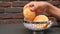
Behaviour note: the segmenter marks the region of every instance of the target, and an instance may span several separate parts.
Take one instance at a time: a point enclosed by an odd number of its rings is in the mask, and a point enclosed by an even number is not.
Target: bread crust
[[[33,21],[34,22],[45,22],[49,21],[48,17],[44,15],[38,15],[38,17],[37,15]]]
[[[31,11],[29,6],[26,7],[26,5],[23,9],[23,11],[24,19],[30,22],[32,22],[34,19],[36,15],[34,11]]]
[[[43,15],[39,15],[37,16],[36,16],[33,22],[48,22],[49,20],[47,16]],[[48,24],[35,24],[35,27],[38,28],[43,28],[47,27]]]

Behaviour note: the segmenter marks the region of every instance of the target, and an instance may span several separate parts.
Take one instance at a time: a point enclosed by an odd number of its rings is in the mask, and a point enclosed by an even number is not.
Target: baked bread
[[[38,17],[37,15],[33,21],[34,22],[45,22],[49,21],[48,17],[44,15],[38,15]]]
[[[24,19],[30,22],[32,22],[34,19],[36,15],[34,11],[31,11],[29,6],[24,6],[23,11]]]
[[[48,22],[49,20],[47,16],[43,15],[40,15],[36,16],[36,17],[33,22]],[[44,23],[46,24],[35,24],[35,27],[38,28],[43,28],[47,27],[48,24]]]

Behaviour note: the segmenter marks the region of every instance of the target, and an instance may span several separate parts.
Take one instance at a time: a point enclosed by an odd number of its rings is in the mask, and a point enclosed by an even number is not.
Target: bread
[[[45,22],[49,21],[48,17],[44,15],[40,15],[36,16],[36,17],[33,22]],[[43,28],[47,27],[48,24],[35,24],[35,27],[38,28]]]
[[[49,21],[48,17],[44,15],[38,15],[38,17],[37,15],[33,21],[34,22],[45,22]]]
[[[31,11],[29,6],[26,7],[26,5],[23,9],[23,13],[25,20],[30,21],[28,22],[32,22],[34,19],[36,15],[34,11]]]

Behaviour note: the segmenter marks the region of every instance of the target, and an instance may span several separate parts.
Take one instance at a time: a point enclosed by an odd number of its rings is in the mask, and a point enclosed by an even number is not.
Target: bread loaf
[[[38,15],[38,17],[37,15],[33,21],[34,22],[45,22],[49,21],[48,17],[44,15]]]
[[[43,15],[40,15],[36,16],[36,18],[32,21],[35,22],[48,22],[49,20],[47,16]],[[35,24],[35,27],[38,28],[43,28],[47,27],[48,24],[44,23],[46,24]]]
[[[31,11],[29,6],[26,7],[26,5],[23,9],[23,13],[25,20],[30,21],[28,22],[32,22],[34,19],[36,15],[34,11]]]

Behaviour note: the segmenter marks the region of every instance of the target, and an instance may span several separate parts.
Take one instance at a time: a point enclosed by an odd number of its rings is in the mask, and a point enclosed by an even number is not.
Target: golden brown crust
[[[48,22],[49,20],[47,16],[43,15],[39,15],[37,16],[36,16],[33,22]],[[35,24],[35,27],[39,28],[43,28],[47,27],[48,24]]]
[[[33,21],[33,19],[34,19],[36,15],[34,14],[36,13],[30,10],[30,7],[27,6],[26,8],[26,5],[23,9],[23,13],[24,17],[27,21]]]
[[[38,15],[38,17],[37,15],[33,21],[34,22],[45,22],[49,21],[48,17],[44,15]]]

